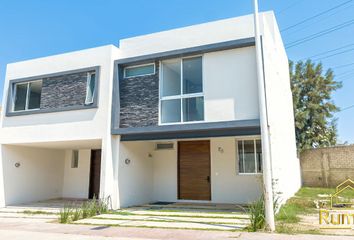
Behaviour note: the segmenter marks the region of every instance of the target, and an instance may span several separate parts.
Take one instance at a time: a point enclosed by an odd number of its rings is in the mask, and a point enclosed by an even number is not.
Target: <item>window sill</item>
[[[46,109],[35,109],[20,111],[7,111],[5,115],[6,115],[6,117],[18,116],[35,114],[50,113],[60,112],[69,111],[82,110],[89,109],[98,108],[97,102],[94,103],[89,105],[87,105],[73,106],[60,108]]]
[[[176,125],[192,124],[205,123],[207,122],[204,120],[201,121],[196,121],[182,122],[166,123],[160,123],[157,125],[161,126]]]
[[[256,175],[262,175],[262,173],[237,173],[238,176],[256,176],[254,175],[258,176]]]

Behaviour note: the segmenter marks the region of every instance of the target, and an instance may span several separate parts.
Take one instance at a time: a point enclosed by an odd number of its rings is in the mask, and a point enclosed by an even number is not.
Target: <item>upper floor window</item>
[[[89,72],[87,75],[87,80],[86,95],[85,104],[92,104],[94,100],[95,89],[96,85],[96,73],[94,72]]]
[[[42,80],[38,80],[34,81],[17,83],[16,82],[14,86],[13,111],[24,111],[28,110],[39,109],[40,108],[40,104],[42,88]]]
[[[160,121],[162,124],[167,123],[174,123],[198,121],[204,121],[204,101],[203,88],[202,65],[202,57],[191,57],[193,58],[188,58],[167,60],[162,62],[162,82],[160,88]]]
[[[149,64],[146,64],[142,65],[125,67],[124,70],[124,77],[127,78],[142,76],[146,75],[150,75],[155,74],[155,64],[153,63]]]
[[[248,174],[261,173],[262,171],[262,153],[261,140],[257,139],[252,139],[248,140],[237,140],[237,151],[238,157],[239,173],[244,173]]]

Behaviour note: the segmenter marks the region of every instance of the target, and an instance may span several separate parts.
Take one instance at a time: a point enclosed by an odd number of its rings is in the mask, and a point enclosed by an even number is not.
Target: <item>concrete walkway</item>
[[[247,240],[353,240],[353,237],[339,236],[311,235],[288,235],[280,234],[258,233],[219,231],[182,230],[178,229],[159,229],[143,228],[121,227],[100,227],[84,225],[78,225],[60,224],[40,222],[33,222],[27,219],[23,222],[20,218],[15,221],[7,219],[0,218],[0,239],[23,240],[89,240],[93,239],[98,240],[153,240],[161,239],[168,240],[228,240],[232,239]]]

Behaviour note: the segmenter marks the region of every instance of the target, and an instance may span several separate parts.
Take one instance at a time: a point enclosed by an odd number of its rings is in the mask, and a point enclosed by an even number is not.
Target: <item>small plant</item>
[[[108,200],[106,199],[96,199],[96,197],[95,196],[92,200],[85,202],[79,207],[64,206],[64,207],[60,212],[59,222],[62,223],[68,223],[72,221],[76,221],[82,219],[92,217],[103,213],[107,213],[108,211]]]
[[[71,215],[73,211],[73,209],[72,208],[68,206],[63,206],[65,207],[61,210],[60,211],[59,222],[62,223],[69,223],[71,220]]]
[[[250,204],[249,208],[250,222],[251,222],[248,228],[249,231],[255,232],[260,229],[263,229],[265,225],[265,210],[264,197],[263,194],[260,198],[251,204]]]
[[[88,202],[84,202],[81,206],[82,216],[82,218],[86,218],[90,217],[90,213],[89,204]]]
[[[106,199],[102,199],[98,201],[98,212],[99,214],[103,214],[108,212],[108,204],[109,200],[107,197]]]
[[[78,207],[74,209],[72,213],[72,221],[76,221],[80,219],[81,219],[82,213],[82,209]]]
[[[98,202],[95,196],[94,196],[92,200],[90,201],[89,202],[89,217],[90,217],[94,216],[98,214]]]

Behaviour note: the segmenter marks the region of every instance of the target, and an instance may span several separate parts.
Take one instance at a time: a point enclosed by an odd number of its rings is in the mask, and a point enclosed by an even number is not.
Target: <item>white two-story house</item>
[[[262,193],[262,141],[256,68],[255,40],[252,15],[238,17],[120,40],[118,48],[112,45],[14,63],[7,65],[1,120],[0,139],[0,206],[57,198],[87,199],[95,196],[110,197],[114,208],[124,207],[158,201],[173,202],[248,203],[257,199]],[[278,183],[273,187],[284,201],[300,188],[300,171],[296,151],[292,97],[290,87],[287,58],[273,12],[260,13],[263,66],[269,134],[272,178]]]

